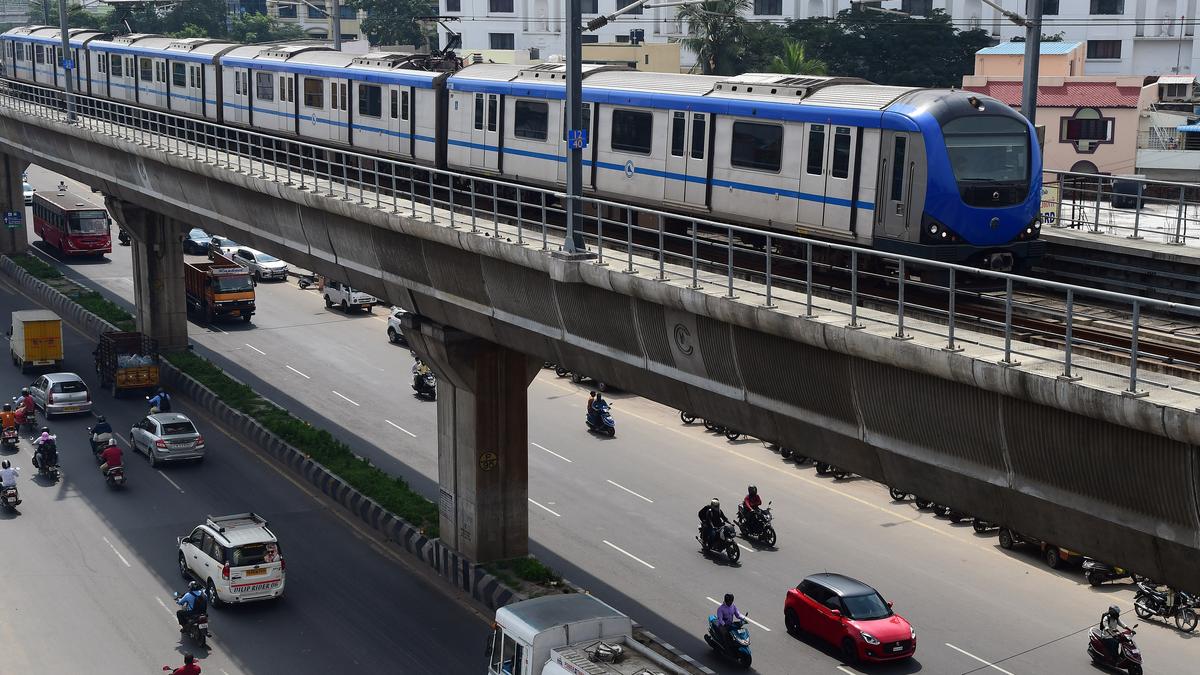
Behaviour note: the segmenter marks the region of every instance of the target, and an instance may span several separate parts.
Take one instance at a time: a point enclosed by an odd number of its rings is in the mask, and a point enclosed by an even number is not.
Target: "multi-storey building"
[[[329,39],[331,28],[331,21],[328,13],[331,9],[331,4],[325,0],[265,0],[269,15],[281,23],[298,25],[312,39]],[[341,4],[340,8],[342,40],[358,40],[361,35],[361,20],[366,14],[354,8]]]
[[[1194,47],[1198,0],[1043,0],[1044,34],[1062,33],[1065,40],[1080,42],[1086,45],[1086,67],[1088,74],[1138,75],[1200,72],[1200,48]],[[462,33],[465,49],[536,49],[545,54],[563,53],[565,46],[565,2],[546,0],[438,0],[441,16],[462,18],[450,27]],[[939,9],[947,12],[957,27],[984,29],[1001,42],[1024,35],[1024,29],[1010,22],[982,0],[882,0],[869,4],[922,16]],[[685,35],[687,28],[675,19],[677,8],[644,9],[641,13],[626,15],[584,38],[586,42],[628,41],[630,30],[641,29],[647,42],[665,41]],[[753,0],[747,18],[783,22],[791,19],[830,16],[851,7],[851,0]],[[583,0],[584,20],[611,13],[630,0]],[[1006,9],[1023,15],[1026,11],[1026,0],[995,0]]]

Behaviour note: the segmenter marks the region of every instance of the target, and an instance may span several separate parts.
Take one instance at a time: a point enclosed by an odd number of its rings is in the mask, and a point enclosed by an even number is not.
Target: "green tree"
[[[428,38],[432,44],[436,44],[436,34],[429,34],[413,19],[424,16],[434,16],[438,14],[436,2],[432,3],[428,0],[346,0],[345,4],[368,12],[368,16],[362,21],[362,31],[373,45],[423,45]]]
[[[102,29],[105,22],[104,12],[94,13],[84,9],[81,4],[68,4],[68,27],[77,28],[85,28]],[[31,21],[37,23],[45,22],[49,26],[59,26],[58,0],[32,0],[29,4],[29,10]]]
[[[740,64],[741,47],[740,42],[745,33],[746,20],[742,17],[749,12],[752,0],[705,0],[698,3],[686,5],[677,9],[677,18],[686,22],[689,27],[689,36],[680,40],[682,46],[697,55],[697,63],[704,74],[725,75],[737,74]]]
[[[784,53],[789,37],[783,25],[768,22],[746,22],[738,42],[737,65],[732,69],[736,73],[769,71],[775,56]]]
[[[293,24],[285,24],[278,22],[269,16],[259,13],[241,13],[233,17],[228,35],[231,41],[249,44],[254,44],[285,40],[298,40],[306,37],[300,27]]]
[[[793,40],[787,40],[784,46],[784,54],[773,58],[770,68],[771,72],[801,75],[825,75],[827,71],[825,64],[819,60],[807,57],[803,44]]]

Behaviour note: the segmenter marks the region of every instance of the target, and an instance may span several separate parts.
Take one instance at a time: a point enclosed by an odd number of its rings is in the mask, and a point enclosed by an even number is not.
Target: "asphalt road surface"
[[[751,614],[755,671],[763,673],[984,673],[1013,675],[1095,673],[1085,654],[1086,632],[1110,603],[1120,605],[1132,624],[1132,585],[1088,586],[1078,570],[1050,571],[1033,550],[1008,552],[998,548],[995,533],[976,535],[968,524],[953,525],[907,503],[892,503],[885,487],[863,479],[837,480],[816,476],[812,466],[787,461],[755,439],[730,442],[695,425],[683,426],[676,411],[629,394],[610,394],[618,430],[614,440],[589,435],[582,421],[588,389],[544,370],[530,387],[530,534],[534,554],[719,672],[731,669],[711,656],[701,639],[706,618],[724,592],[736,593],[738,606]],[[429,497],[436,495],[436,405],[412,397],[409,350],[386,342],[386,310],[348,316],[325,308],[315,289],[299,290],[294,281],[258,285],[258,312],[250,325],[188,326],[197,350],[295,413],[330,430],[381,467],[401,476]],[[857,668],[846,665],[832,648],[786,635],[781,617],[785,592],[808,574],[822,571],[843,572],[875,586],[917,629],[918,648],[914,660],[882,667]],[[779,537],[777,549],[761,549],[746,541],[739,566],[701,556],[695,540],[697,510],[716,495],[730,516],[751,482],[773,503]],[[1137,638],[1149,673],[1196,673],[1200,642],[1169,627],[1143,622]],[[67,274],[87,281],[126,306],[133,298],[129,248],[117,247],[107,261],[71,261]],[[52,190],[59,178],[32,169],[34,187]],[[154,539],[171,539],[182,522],[173,522]],[[171,555],[170,540],[156,554],[164,561]]]

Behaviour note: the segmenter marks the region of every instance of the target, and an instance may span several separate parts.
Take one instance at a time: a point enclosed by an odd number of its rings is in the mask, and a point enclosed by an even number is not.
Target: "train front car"
[[[915,129],[912,133],[893,131],[885,135],[882,151],[881,212],[877,215],[875,247],[928,259],[1005,272],[1023,272],[1043,255],[1045,243],[1040,240],[1041,154],[1034,128],[1017,112],[994,98],[962,91],[922,90],[903,96],[885,110],[885,127]]]

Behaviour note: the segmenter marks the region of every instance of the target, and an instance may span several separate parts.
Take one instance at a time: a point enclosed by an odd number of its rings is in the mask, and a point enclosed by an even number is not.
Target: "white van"
[[[327,309],[338,305],[344,313],[353,310],[362,309],[369,313],[374,305],[379,304],[379,300],[373,296],[356,290],[341,282],[325,279],[321,289]]]
[[[217,608],[228,603],[240,603],[277,598],[282,595],[285,583],[285,566],[278,540],[262,517],[252,512],[225,516],[210,516],[187,536],[179,538],[178,567],[184,579],[195,579],[204,586],[209,604]]]

